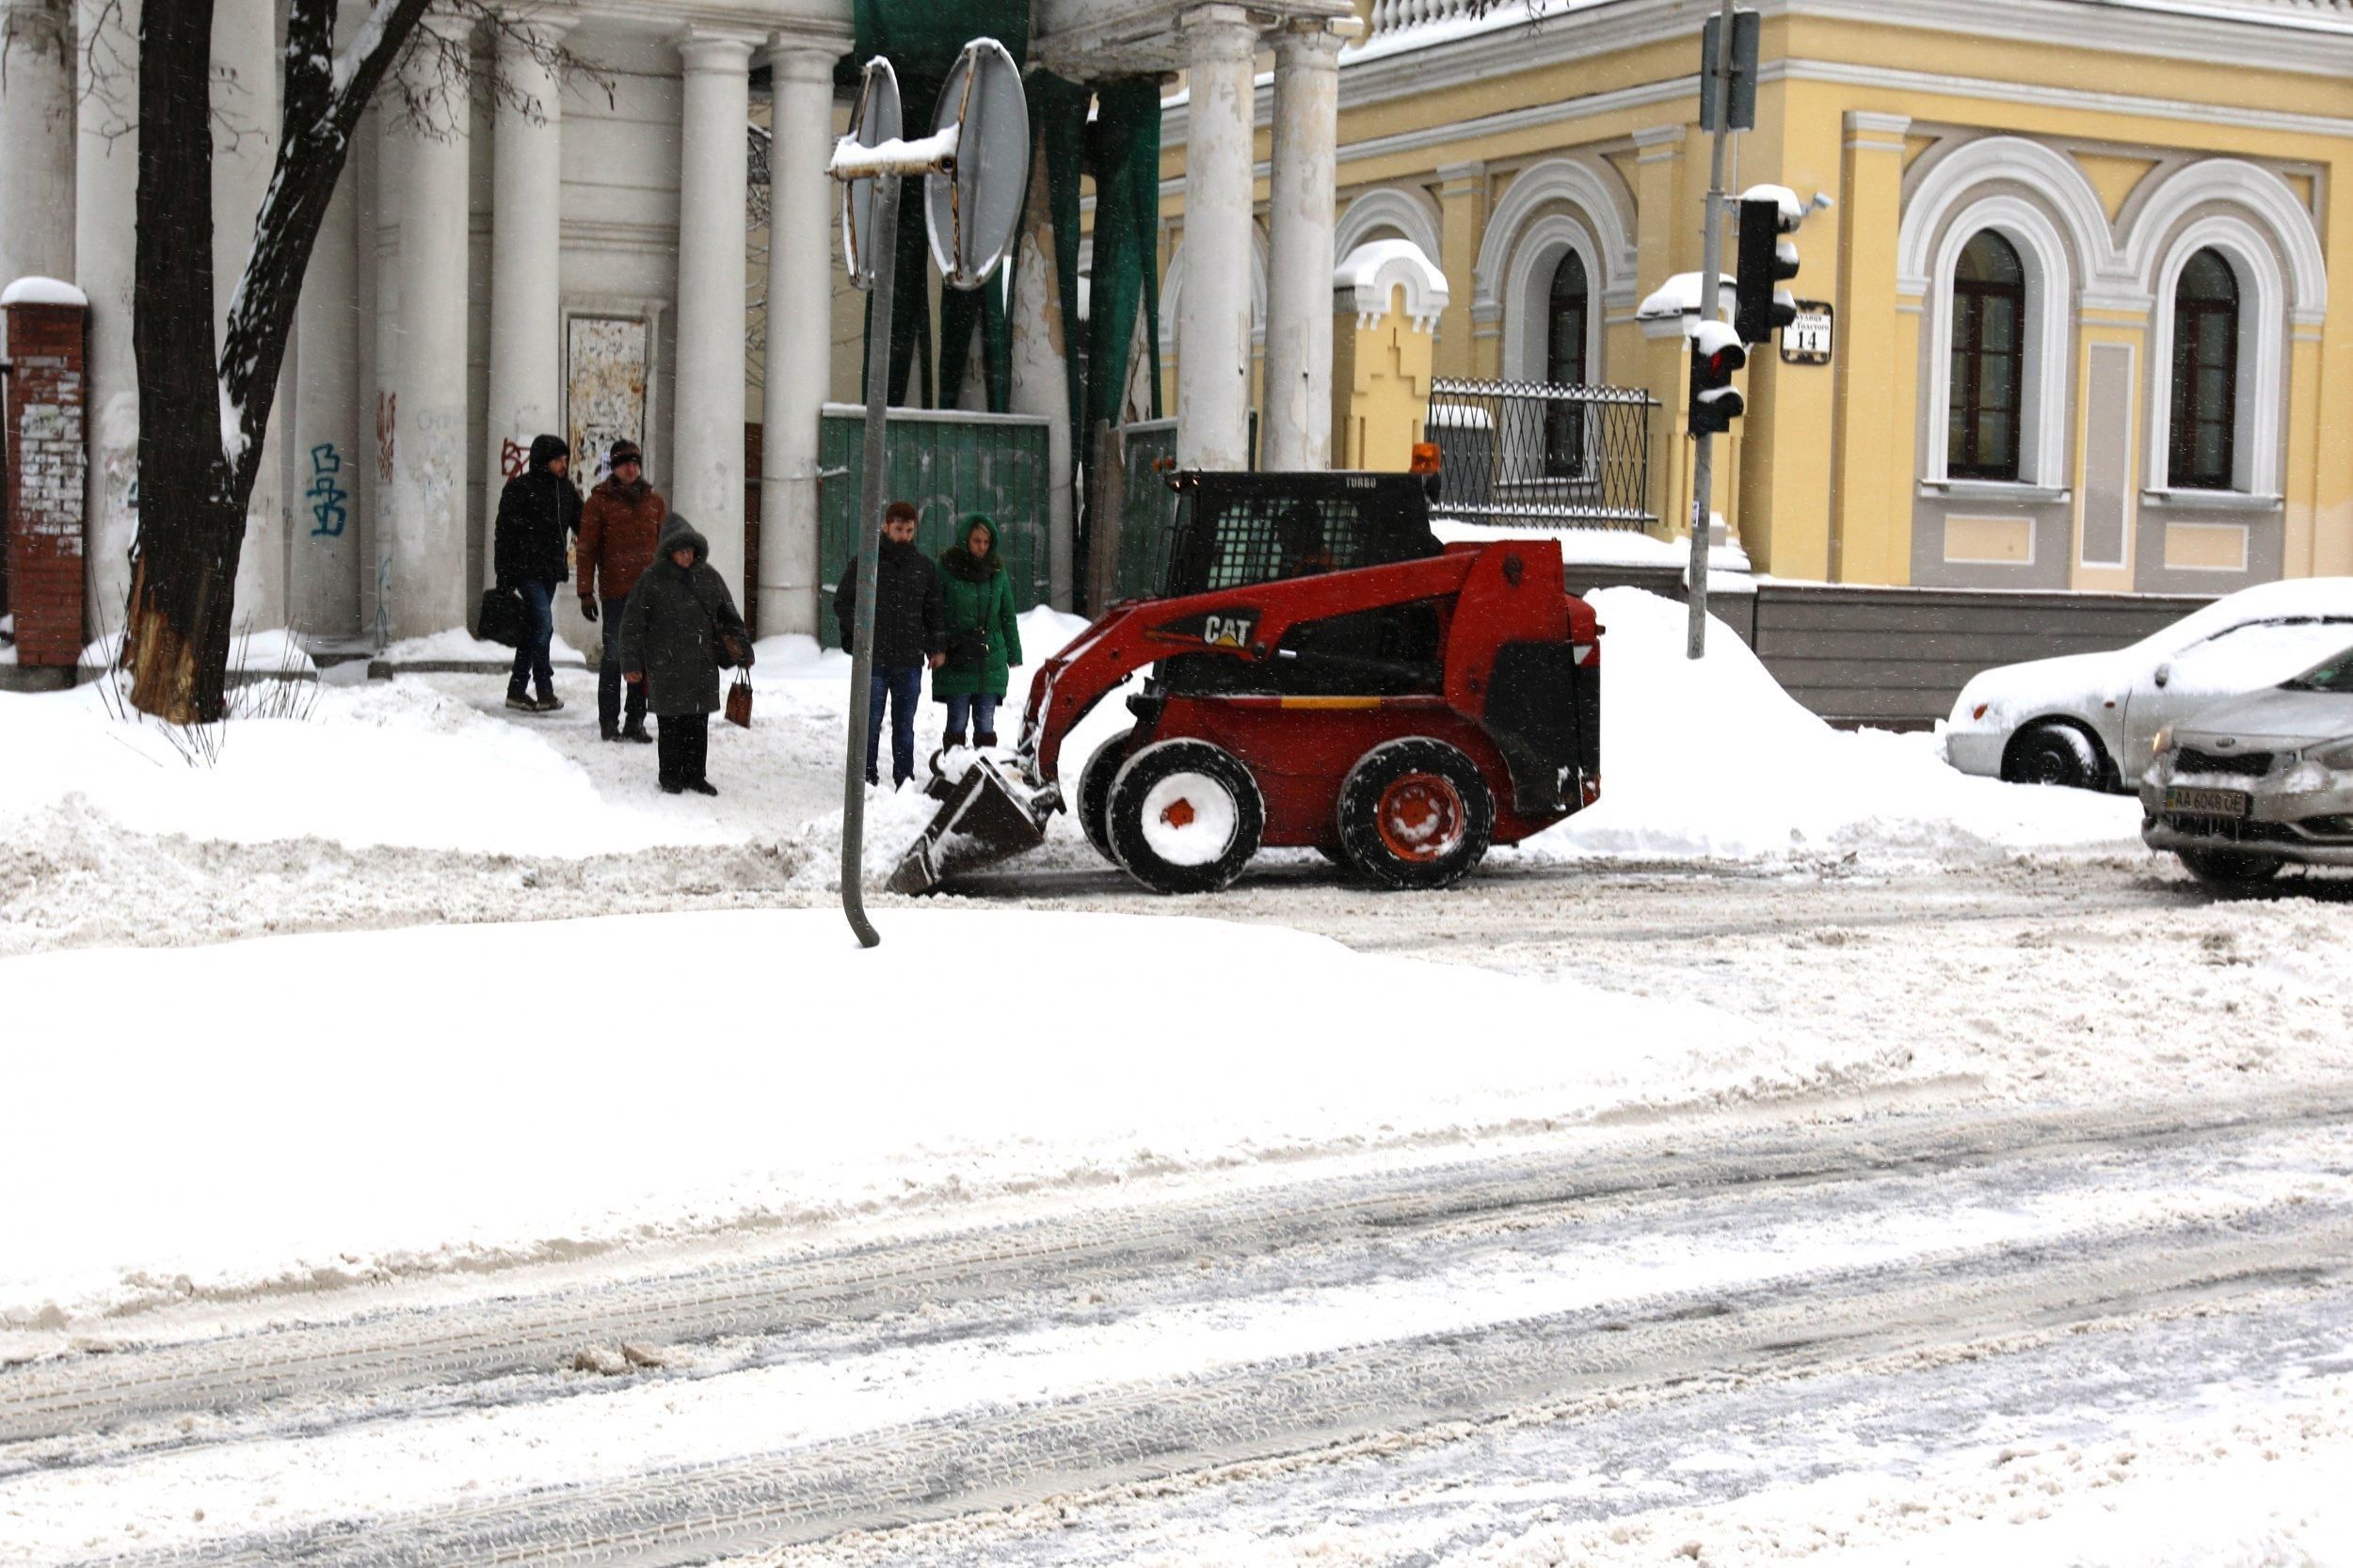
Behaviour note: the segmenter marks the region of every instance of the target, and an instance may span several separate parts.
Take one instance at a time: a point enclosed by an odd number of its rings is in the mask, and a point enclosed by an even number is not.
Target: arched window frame
[[[2005,193],[1971,202],[1953,216],[1935,253],[1932,270],[1933,307],[1929,369],[1925,385],[1928,417],[1922,447],[1924,480],[1933,484],[1982,484],[2001,481],[1955,480],[1947,471],[1954,279],[1961,250],[1977,232],[1990,229],[2001,234],[2018,253],[2025,283],[2018,486],[2056,491],[2067,488],[2074,266],[2068,247],[2056,225],[2036,204]]]
[[[2285,391],[2283,378],[2286,281],[2275,249],[2251,224],[2234,216],[2217,215],[2191,223],[2171,239],[2159,267],[2151,357],[2149,483],[2154,492],[2176,490],[2171,474],[2173,400],[2170,394],[2179,281],[2192,256],[2210,248],[2229,263],[2238,285],[2237,372],[2233,411],[2233,466],[2228,492],[2199,488],[2191,493],[2236,493],[2268,499],[2279,495]]]
[[[1574,250],[1584,268],[1588,286],[1587,338],[1584,358],[1588,381],[1598,383],[1606,378],[1604,294],[1612,280],[1601,264],[1601,248],[1590,228],[1576,216],[1556,211],[1527,224],[1506,276],[1501,374],[1507,381],[1542,382],[1545,377],[1548,356],[1550,284],[1561,255]]]
[[[1587,385],[1593,381],[1592,353],[1596,299],[1593,277],[1577,248],[1564,247],[1554,260],[1545,289],[1545,382],[1557,385]],[[1587,447],[1587,427],[1583,406],[1556,401],[1547,409],[1545,438],[1546,475],[1556,478],[1583,478],[1593,466]],[[1562,278],[1576,267],[1577,307],[1575,334],[1570,342],[1562,342],[1560,293]],[[1562,358],[1574,360],[1573,374],[1560,374],[1556,368]]]
[[[1951,286],[1953,304],[1952,344],[1945,368],[1949,417],[1952,383],[1981,383],[1982,376],[1957,374],[1965,356],[1987,351],[1993,338],[1984,326],[1982,307],[1974,342],[1964,342],[1961,298],[1965,292],[1986,300],[2006,298],[2014,303],[2008,357],[2014,360],[2009,408],[2009,428],[2006,444],[2007,464],[1994,463],[1983,453],[1965,476],[1977,481],[2017,482],[2025,463],[2024,392],[2029,376],[2028,358],[2031,341],[2026,317],[2027,286],[2024,261],[2001,231],[1987,226],[1971,234],[1960,251]],[[2017,271],[2015,280],[1962,282],[1959,265],[1982,246],[2004,252]],[[1953,435],[1949,420],[1943,433],[1948,474],[1954,468]],[[1983,432],[1965,412],[1962,421],[1963,436],[1973,439]],[[2008,472],[1974,472],[2006,465]]]

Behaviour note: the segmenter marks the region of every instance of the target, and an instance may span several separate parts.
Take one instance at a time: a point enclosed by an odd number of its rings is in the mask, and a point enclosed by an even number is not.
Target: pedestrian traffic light
[[[1746,193],[1739,203],[1735,323],[1738,337],[1747,344],[1769,342],[1775,330],[1792,324],[1797,314],[1794,296],[1779,285],[1798,275],[1801,261],[1795,244],[1780,236],[1796,232],[1804,215],[1793,193],[1776,186],[1758,186]]]
[[[1690,435],[1725,434],[1746,408],[1742,394],[1731,385],[1733,375],[1747,364],[1748,354],[1735,329],[1720,321],[1702,321],[1692,332],[1689,422]]]

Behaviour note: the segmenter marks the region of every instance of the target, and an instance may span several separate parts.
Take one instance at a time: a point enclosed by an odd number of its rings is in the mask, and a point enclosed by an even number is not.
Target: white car
[[[2022,782],[2127,792],[2137,790],[2160,730],[2205,706],[2290,679],[2345,647],[2353,631],[2353,577],[2288,580],[2249,587],[2191,614],[2163,631],[2121,649],[2034,661],[1985,670],[1965,685],[1947,722],[1945,740],[1946,760],[1960,771]]]

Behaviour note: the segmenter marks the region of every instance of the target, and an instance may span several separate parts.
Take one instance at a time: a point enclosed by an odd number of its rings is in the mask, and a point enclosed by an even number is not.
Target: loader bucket
[[[930,891],[950,876],[988,865],[1035,847],[1044,840],[1044,822],[1059,805],[1058,792],[1051,786],[1033,792],[1019,780],[1008,778],[994,760],[975,759],[959,779],[936,776],[928,791],[942,799],[942,806],[925,831],[909,846],[886,886],[891,892],[912,895]]]

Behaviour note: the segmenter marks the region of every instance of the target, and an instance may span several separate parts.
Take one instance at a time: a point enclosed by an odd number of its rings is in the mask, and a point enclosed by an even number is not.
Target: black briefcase
[[[520,646],[523,637],[524,609],[518,592],[511,588],[492,588],[484,591],[479,608],[476,633],[478,639],[512,648]]]

